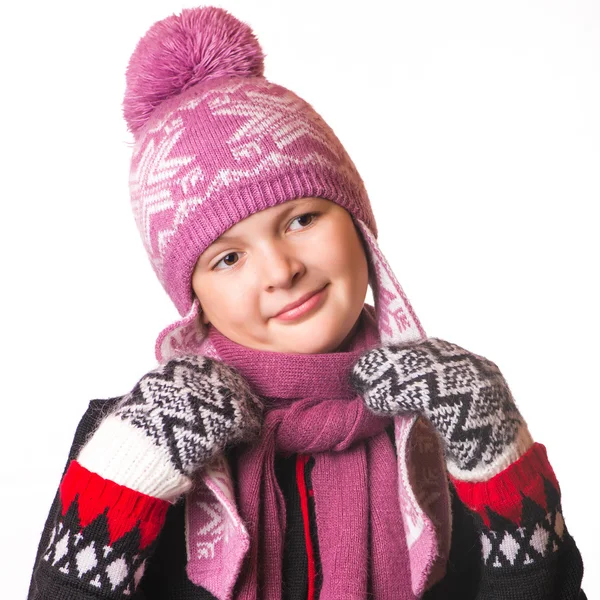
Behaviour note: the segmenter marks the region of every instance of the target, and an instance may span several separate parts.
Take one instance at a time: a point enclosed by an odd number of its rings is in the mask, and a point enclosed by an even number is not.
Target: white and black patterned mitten
[[[185,356],[175,358],[144,375],[131,391],[118,402],[114,411],[107,415],[79,453],[77,461],[85,468],[117,483],[146,494],[173,502],[176,498],[190,489],[192,473],[203,466],[228,445],[252,441],[259,433],[262,421],[262,402],[253,393],[245,379],[233,369],[221,362],[205,356]]]
[[[363,397],[368,407],[377,414],[390,415],[413,412],[422,414],[429,419],[442,438],[445,447],[448,470],[455,478],[467,481],[486,481],[522,456],[532,445],[533,441],[523,418],[516,406],[510,390],[501,372],[493,362],[449,342],[436,338],[429,338],[423,341],[378,347],[365,352],[353,367],[350,378],[353,386]]]

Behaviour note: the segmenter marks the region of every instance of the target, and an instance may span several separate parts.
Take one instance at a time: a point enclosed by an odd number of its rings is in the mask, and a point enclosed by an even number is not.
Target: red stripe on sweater
[[[137,523],[140,533],[140,551],[154,540],[164,525],[167,510],[170,505],[168,501],[152,497],[106,479],[86,469],[75,460],[72,460],[60,484],[59,491],[63,517],[77,497],[77,508],[82,530],[107,509],[107,521],[111,544],[133,529]]]
[[[310,457],[308,455],[298,454],[296,464],[296,479],[300,497],[301,509],[303,518],[306,548],[308,560],[308,589],[307,600],[314,600],[315,588],[315,566],[314,551],[310,531],[309,509],[308,498],[305,476],[305,466]]]
[[[550,482],[560,495],[560,488],[553,470],[548,460],[546,449],[544,445],[536,443],[516,461],[486,482],[465,482],[450,476],[459,497],[466,506],[480,515],[488,527],[491,523],[485,507],[521,526],[522,494],[529,498],[548,511],[554,508],[547,506],[544,484],[544,478]]]

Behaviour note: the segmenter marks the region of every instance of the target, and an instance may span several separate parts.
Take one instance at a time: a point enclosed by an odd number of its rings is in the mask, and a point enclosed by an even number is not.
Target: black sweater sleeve
[[[451,548],[446,577],[424,594],[424,600],[437,600],[459,598],[463,600],[587,600],[582,590],[583,564],[581,555],[563,520],[559,487],[542,445],[536,444],[532,450],[490,482],[473,484],[449,480],[452,503],[453,525]]]
[[[147,575],[149,561],[156,549],[168,512],[176,506],[126,488],[86,470],[75,460],[83,446],[105,415],[109,413],[119,399],[92,400],[77,427],[61,480],[43,529],[37,551],[27,600],[97,600],[107,598],[127,598],[131,600],[149,600],[157,596],[146,594],[139,582]],[[203,599],[211,596],[199,594],[193,598]]]
[[[184,502],[180,501],[172,505],[158,499],[151,513],[138,510],[144,495],[89,473],[87,477],[88,487],[79,485],[83,471],[74,461],[82,447],[104,417],[111,412],[119,397],[102,400],[92,400],[77,427],[61,481],[48,515],[39,543],[27,600],[96,600],[114,598],[132,600],[216,600],[210,592],[190,582],[186,574],[185,519]],[[120,511],[128,518],[113,520],[121,529],[120,533],[111,537],[107,531],[107,514],[112,510]],[[107,496],[105,509],[97,502],[102,494]],[[154,499],[145,496],[146,505],[152,505]],[[142,529],[146,538],[146,544],[140,544]],[[80,480],[69,474],[74,471],[79,474]],[[90,514],[90,505],[95,505],[95,510]],[[76,497],[75,490],[85,498]]]
[[[48,598],[58,599],[71,598],[83,600],[98,598],[84,590],[73,589],[73,593],[69,593],[70,584],[66,584],[63,580],[52,577],[44,564],[44,555],[51,546],[51,538],[57,524],[61,508],[59,491],[58,488],[48,514],[39,542],[28,594],[28,600],[42,600]],[[72,460],[78,455],[79,451],[84,444],[89,434],[94,431],[102,417],[119,398],[114,398],[105,400],[92,400],[80,421],[76,429],[61,479],[63,479]]]

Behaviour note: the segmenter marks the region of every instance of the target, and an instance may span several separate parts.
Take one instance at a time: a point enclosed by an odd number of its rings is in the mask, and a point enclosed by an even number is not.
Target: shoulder
[[[104,399],[96,399],[90,400],[86,409],[79,422],[77,429],[83,432],[93,428],[106,416],[112,411],[122,396],[115,397]]]
[[[119,396],[117,397],[102,399],[94,399],[89,402],[85,411],[79,421],[74,435],[69,454],[69,461],[77,456],[80,450],[88,439],[93,434],[104,417],[111,412],[117,403],[123,397]]]

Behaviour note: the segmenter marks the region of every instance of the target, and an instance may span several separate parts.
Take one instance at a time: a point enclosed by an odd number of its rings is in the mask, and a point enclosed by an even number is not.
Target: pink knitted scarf
[[[213,327],[208,328],[210,339],[223,361],[236,368],[264,400],[267,410],[260,440],[237,454],[237,502],[251,539],[234,594],[236,600],[280,600],[282,595],[282,563],[286,518],[285,502],[274,472],[274,459],[277,452],[312,454],[316,459],[311,475],[314,495],[322,578],[321,600],[393,600],[412,597],[408,553],[398,497],[398,475],[394,447],[385,429],[393,420],[375,415],[366,409],[362,400],[348,385],[348,373],[363,351],[379,343],[376,320],[365,307],[360,317],[360,322],[347,351],[321,354],[290,354],[251,349],[231,341]]]

